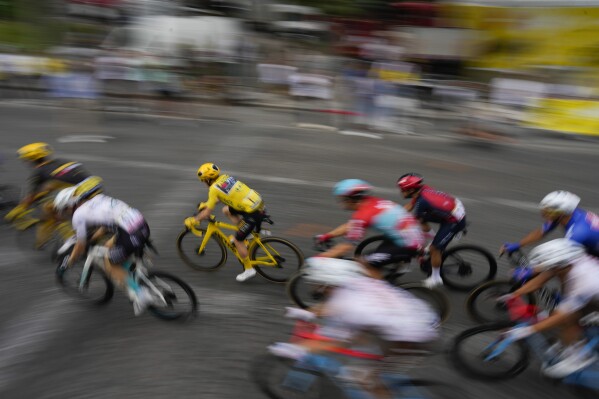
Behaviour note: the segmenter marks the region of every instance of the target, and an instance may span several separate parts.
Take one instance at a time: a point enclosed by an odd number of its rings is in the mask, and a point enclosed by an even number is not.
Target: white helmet
[[[539,206],[542,209],[549,209],[553,211],[557,211],[566,214],[571,214],[576,208],[580,202],[581,198],[576,195],[567,191],[559,190],[550,193],[546,195],[540,203]]]
[[[350,280],[359,276],[365,276],[367,273],[363,266],[358,263],[353,261],[333,258],[319,257],[311,257],[306,260],[303,270],[306,281],[327,285],[336,286],[341,286],[345,284]]]
[[[53,203],[54,207],[58,212],[62,211],[66,208],[73,205],[74,203],[73,195],[76,189],[76,185],[72,187],[66,188],[60,191],[56,196]]]
[[[530,264],[537,269],[546,270],[555,268],[568,266],[578,259],[585,255],[586,252],[584,247],[578,243],[565,238],[560,238],[542,244],[532,249],[529,255]]]
[[[565,354],[563,353],[552,360],[543,362],[541,368],[543,374],[551,378],[562,379],[591,365],[598,361],[599,357],[594,353],[579,347],[579,349],[572,353]]]

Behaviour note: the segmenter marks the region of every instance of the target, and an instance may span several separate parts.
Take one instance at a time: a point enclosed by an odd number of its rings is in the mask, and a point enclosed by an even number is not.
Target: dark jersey
[[[91,175],[83,168],[82,164],[75,162],[69,162],[58,159],[54,159],[37,166],[30,178],[31,193],[37,193],[46,183],[53,182],[57,182],[57,188],[71,186],[79,183]]]

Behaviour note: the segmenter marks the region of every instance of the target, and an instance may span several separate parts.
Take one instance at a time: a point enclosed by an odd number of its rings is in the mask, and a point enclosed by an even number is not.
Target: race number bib
[[[462,202],[458,199],[456,197],[455,201],[455,205],[451,213],[458,221],[462,220],[465,216],[465,209]]]

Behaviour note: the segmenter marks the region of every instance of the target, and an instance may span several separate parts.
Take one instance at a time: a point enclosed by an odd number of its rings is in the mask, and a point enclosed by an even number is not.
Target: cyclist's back
[[[400,205],[391,201],[375,197],[367,197],[360,205],[358,209],[352,216],[350,220],[346,237],[351,241],[359,242],[363,239],[367,228],[372,228],[378,231],[384,235],[398,247],[417,249],[424,245],[424,236],[419,224],[415,218]]]
[[[31,187],[33,191],[38,191],[43,188],[52,191],[75,185],[89,177],[89,173],[83,168],[83,165],[77,162],[71,162],[60,159],[52,159],[36,166],[30,178]]]
[[[599,259],[587,255],[574,262],[563,283],[564,290],[562,299],[557,309],[569,312],[575,312],[591,304],[594,308],[599,309]]]
[[[460,201],[447,193],[436,190],[424,184],[422,190],[418,197],[412,199],[413,205],[413,211],[416,217],[426,222],[439,223],[457,223],[465,217],[465,213],[464,208]]]
[[[437,338],[438,334],[437,328],[439,320],[434,312],[425,302],[406,291],[396,288],[385,281],[366,277],[357,277],[335,291],[331,296],[326,305],[327,314],[331,321],[332,325],[344,326],[350,331],[369,331],[376,332],[384,341],[393,342],[404,342],[423,343],[432,341]]]
[[[581,208],[576,208],[572,213],[571,217],[564,227],[566,232],[565,237],[581,244],[586,248],[588,253],[599,258],[599,216],[589,211],[587,211]],[[544,234],[555,229],[560,224],[554,221],[555,222],[544,222],[542,229]]]
[[[217,202],[219,201],[239,212],[251,213],[263,209],[264,204],[259,193],[252,189],[244,183],[229,175],[221,174],[209,188],[209,195],[207,205],[213,209]]]

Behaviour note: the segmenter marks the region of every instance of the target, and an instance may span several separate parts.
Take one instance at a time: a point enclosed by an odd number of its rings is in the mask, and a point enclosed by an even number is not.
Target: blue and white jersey
[[[565,230],[565,237],[571,240],[579,243],[585,247],[588,253],[599,258],[599,216],[589,211],[586,211],[580,208],[575,209],[569,222],[564,226]],[[555,229],[558,225],[558,222],[547,222],[543,224],[543,235]]]

